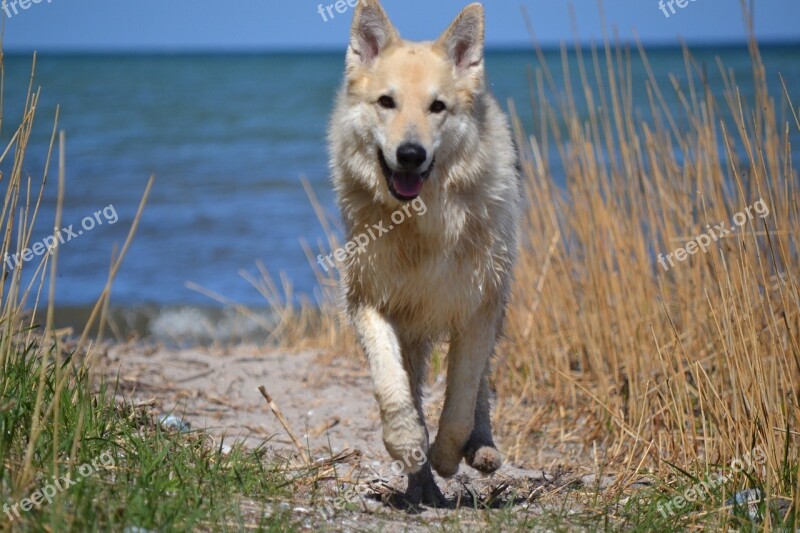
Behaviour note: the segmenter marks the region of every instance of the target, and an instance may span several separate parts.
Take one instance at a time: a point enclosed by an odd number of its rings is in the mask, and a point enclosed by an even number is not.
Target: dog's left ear
[[[455,65],[459,72],[466,73],[474,69],[478,69],[482,71],[483,65],[484,37],[484,7],[479,3],[474,3],[467,6],[438,40],[437,43],[445,49],[450,59]]]

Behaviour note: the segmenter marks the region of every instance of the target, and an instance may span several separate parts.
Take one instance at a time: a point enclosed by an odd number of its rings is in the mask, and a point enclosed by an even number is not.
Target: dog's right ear
[[[378,0],[359,0],[355,10],[346,62],[348,70],[364,65],[368,66],[372,64],[377,56],[391,43],[400,38],[398,33],[392,24]]]
[[[460,72],[465,73],[476,70],[483,71],[484,25],[484,7],[479,3],[473,3],[463,9],[456,19],[440,38],[437,42],[447,53],[453,63]]]

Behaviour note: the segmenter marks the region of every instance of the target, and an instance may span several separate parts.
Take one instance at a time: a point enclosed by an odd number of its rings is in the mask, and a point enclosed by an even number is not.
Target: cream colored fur
[[[339,95],[330,128],[331,171],[348,239],[375,223],[389,224],[391,214],[403,205],[390,192],[377,153],[382,150],[391,169],[396,167],[396,147],[411,140],[425,147],[432,170],[419,195],[427,207],[426,214],[412,217],[369,244],[364,253],[352,255],[342,269],[344,302],[369,363],[382,419],[384,443],[392,458],[403,461],[411,475],[421,466],[406,459],[420,448],[443,477],[454,475],[462,458],[475,467],[490,473],[501,464],[492,440],[489,413],[488,365],[500,330],[516,254],[521,192],[516,167],[516,155],[507,118],[486,88],[483,58],[483,7],[471,3],[436,42],[413,43],[402,40],[377,0],[363,0],[356,9],[346,61],[345,81]],[[448,337],[446,398],[435,442],[430,446],[422,412],[422,386],[433,342]],[[397,108],[387,110],[377,102],[384,94],[393,97]],[[437,98],[447,105],[445,113],[432,113],[429,106]]]

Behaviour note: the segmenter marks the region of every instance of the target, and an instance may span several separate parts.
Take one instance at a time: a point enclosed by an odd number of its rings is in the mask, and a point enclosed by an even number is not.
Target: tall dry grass
[[[755,98],[743,98],[731,73],[718,63],[725,87],[711,87],[701,65],[685,50],[687,82],[672,78],[672,87],[658,87],[643,49],[638,49],[650,77],[648,102],[634,101],[628,51],[605,43],[605,50],[576,51],[579,80],[565,76],[559,91],[544,60],[532,86],[532,103],[542,123],[536,135],[527,135],[515,120],[529,202],[513,300],[494,378],[501,398],[517,399],[499,404],[497,419],[502,421],[513,454],[523,456],[532,443],[549,438],[604,450],[605,465],[634,477],[646,469],[674,473],[670,463],[691,471],[706,471],[761,447],[770,458],[759,478],[770,494],[784,494],[797,502],[800,395],[800,248],[800,194],[789,138],[800,126],[788,93],[770,95],[758,45],[750,40]],[[761,199],[769,206],[769,217],[754,219],[710,247],[665,270],[657,260],[723,221],[730,228],[733,216]],[[548,146],[555,145],[564,171],[566,190],[555,187]],[[672,90],[682,104],[678,110],[665,105],[665,93]],[[581,98],[588,105],[588,119],[579,119]],[[637,118],[643,106],[650,110],[648,119]],[[537,436],[543,426],[550,428],[545,436]]]

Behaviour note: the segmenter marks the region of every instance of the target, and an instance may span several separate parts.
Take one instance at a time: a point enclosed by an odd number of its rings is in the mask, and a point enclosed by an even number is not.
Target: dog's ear
[[[360,65],[371,65],[383,49],[400,37],[378,0],[359,0],[354,15],[351,31],[350,44],[347,55],[347,64],[349,68],[354,68]]]
[[[484,9],[480,3],[474,3],[469,5],[463,10],[439,39],[436,43],[446,50],[448,56],[455,65],[459,72],[465,73],[473,69],[483,69],[484,35]]]

